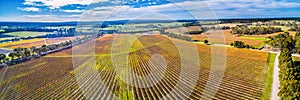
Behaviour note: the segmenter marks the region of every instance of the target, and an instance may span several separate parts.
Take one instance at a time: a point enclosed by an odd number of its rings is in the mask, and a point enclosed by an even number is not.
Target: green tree
[[[300,32],[298,32],[294,35],[296,36],[300,36]]]
[[[244,42],[240,41],[234,41],[231,45],[237,48],[245,48],[245,46]]]
[[[5,61],[6,57],[6,55],[4,54],[0,54],[0,63],[3,63]]]
[[[24,51],[24,57],[29,57],[31,55],[31,51],[30,50],[26,48],[27,49],[24,49],[23,53]]]
[[[295,46],[295,42],[292,36],[288,34],[290,33],[287,32],[282,33],[284,34],[275,35],[277,36],[268,37],[269,39],[269,40],[265,42],[267,43],[273,46],[273,47],[280,48],[288,48],[289,50],[293,50]]]
[[[21,56],[21,52],[15,52],[15,56],[19,59]]]
[[[299,94],[300,88],[299,66],[295,66],[294,62],[293,62],[291,53],[289,49],[287,48],[283,48],[280,54],[279,59],[279,66],[280,70],[279,74],[280,82],[280,90],[278,94],[279,95],[281,99],[288,100],[294,100],[300,98],[300,92]]]
[[[294,52],[300,54],[300,32],[299,32],[297,33],[296,34],[294,38],[295,42],[295,47]]]
[[[11,53],[7,56],[11,57],[12,61],[16,56],[16,53],[14,52]]]
[[[208,40],[204,40],[204,43],[207,44],[208,42]]]
[[[33,47],[30,47],[30,49],[32,53],[33,54],[37,53],[37,48],[35,46],[31,46]]]

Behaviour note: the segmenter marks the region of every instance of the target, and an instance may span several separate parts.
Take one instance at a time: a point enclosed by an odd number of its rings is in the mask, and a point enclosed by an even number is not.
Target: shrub
[[[208,40],[204,40],[204,43],[207,44],[208,42]]]

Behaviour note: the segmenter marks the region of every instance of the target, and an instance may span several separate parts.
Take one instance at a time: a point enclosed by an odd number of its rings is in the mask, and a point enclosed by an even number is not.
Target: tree
[[[245,48],[244,42],[240,41],[234,41],[231,45],[237,48]]]
[[[21,53],[19,52],[15,52],[15,56],[19,59],[21,57]]]
[[[6,57],[6,55],[4,54],[0,54],[0,62],[3,63],[5,61]]]
[[[299,53],[300,37],[299,38],[300,34],[298,32],[295,37],[294,39],[292,36],[290,36],[288,32],[284,32],[286,33],[281,34],[271,37],[269,37],[269,41],[266,42],[270,44],[273,46],[281,49],[281,52],[279,56],[279,66],[280,70],[279,74],[280,82],[280,90],[278,94],[278,97],[279,95],[281,99],[292,100],[299,99],[300,97],[300,67],[293,62],[292,57],[292,51],[298,52]]]
[[[31,51],[27,49],[25,50],[24,51],[25,57],[29,57],[31,55]]]
[[[186,34],[202,34],[203,33],[202,29],[201,31],[190,31],[183,33]]]
[[[41,49],[40,48],[41,52],[46,52],[50,49],[46,46],[48,45],[42,45],[42,47],[40,47]],[[63,44],[63,43],[62,42],[62,44]]]
[[[33,45],[30,49],[32,53],[33,54],[37,53],[37,48],[34,46]]]
[[[298,32],[294,35],[296,36],[300,36],[300,32]]]
[[[12,61],[14,58],[15,56],[16,58],[16,53],[14,52],[11,53],[7,56],[11,57]]]
[[[208,40],[204,40],[204,43],[207,44],[208,42]]]
[[[300,54],[300,32],[297,32],[294,38],[295,42],[295,47],[294,52]]]
[[[240,26],[236,26],[238,27],[234,27],[230,28],[232,29],[231,33],[234,34],[246,35],[261,34],[271,34],[277,32],[282,32],[282,29],[280,28],[270,27],[272,26],[265,27],[257,26],[259,27],[254,27]]]
[[[292,36],[288,34],[290,33],[287,32],[282,33],[284,34],[279,34],[275,36],[269,37],[268,36],[269,40],[265,42],[267,43],[274,47],[283,49],[284,48],[288,48],[289,50],[293,50],[295,46],[295,42]]]
[[[279,64],[280,70],[279,74],[280,80],[280,90],[278,95],[282,98],[280,99],[287,99],[292,100],[296,99],[300,97],[300,87],[299,66],[295,66],[294,62],[293,62],[291,53],[289,49],[287,48],[283,48],[280,54],[279,59]]]

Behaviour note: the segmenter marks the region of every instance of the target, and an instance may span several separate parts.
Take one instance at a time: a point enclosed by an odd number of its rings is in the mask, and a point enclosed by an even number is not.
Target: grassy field
[[[6,33],[2,34],[5,35],[15,37],[22,37],[35,36],[44,35],[48,33],[46,32],[35,32],[25,31],[21,31],[19,32],[14,32]]]
[[[222,39],[223,38],[225,39],[225,43],[228,45],[233,42],[236,41],[242,41],[247,45],[254,46],[252,47],[260,48],[264,46],[265,46],[264,40],[265,42],[269,36],[274,36],[282,33],[284,32],[272,33],[274,34],[258,35],[251,35],[237,36],[230,33],[230,30],[225,30],[223,31],[217,31],[215,32],[219,34],[206,34],[194,35],[193,34],[192,39],[197,40],[203,41],[206,40],[212,41],[216,41],[216,43],[219,43],[218,40],[221,37],[218,35],[223,35]],[[290,35],[295,36],[296,32],[294,31],[289,31]],[[209,39],[207,38],[210,37]],[[224,42],[219,42],[222,43]]]
[[[129,45],[127,41],[131,41],[134,36],[132,35],[121,35],[120,41],[112,41],[117,37],[114,35],[106,35],[97,39],[96,38],[95,51],[94,50],[93,40],[78,46],[76,46],[72,49],[82,53],[82,55],[77,55],[70,49],[65,50],[7,68],[0,69],[1,74],[0,77],[1,81],[0,86],[1,91],[0,96],[3,99],[8,99],[12,98],[19,99],[46,99],[50,97],[53,99],[86,99],[83,94],[83,90],[80,89],[76,79],[86,80],[81,85],[91,87],[97,85],[97,76],[99,76],[102,81],[109,90],[116,95],[117,98],[124,99],[158,99],[167,94],[172,90],[177,83],[181,73],[180,70],[180,54],[175,45],[174,42],[182,43],[188,45],[192,43],[176,39],[168,38],[158,35],[152,35],[142,36],[137,40],[133,44],[127,52],[121,53],[111,54],[112,51],[111,46],[120,46],[120,48],[113,48],[117,50],[122,49],[121,47],[125,45]],[[225,75],[217,93],[212,99],[259,99],[264,91],[268,67],[268,53],[264,52],[253,51],[245,49],[227,48],[226,55],[227,57]],[[152,87],[146,88],[142,88],[134,87],[124,83],[117,75],[112,64],[111,58],[114,56],[118,57],[124,54],[129,54],[128,58],[129,62],[125,65],[120,65],[120,67],[130,68],[132,70],[141,77],[148,75],[151,66],[154,62],[150,60],[152,55],[159,54],[166,60],[167,68],[163,78],[159,83]],[[176,95],[173,97],[178,99],[185,97],[192,99],[204,99],[212,95],[203,93],[206,83],[208,79],[212,63],[212,54],[218,54],[218,52],[212,52],[210,46],[198,44],[196,46],[198,50],[200,59],[185,59],[188,60],[200,62],[199,78],[182,77],[186,80],[194,80],[198,82],[191,96],[185,95],[182,89],[186,88],[190,88],[188,82],[178,90],[174,91]],[[113,99],[107,96],[105,92],[97,88],[87,88],[88,92],[95,94],[92,98],[95,99],[98,97],[106,97],[106,99]],[[142,84],[150,84],[149,82],[133,80],[135,85]],[[92,61],[95,56],[96,66],[85,66],[93,63],[87,61]],[[72,60],[74,60],[81,66],[73,68]],[[88,70],[98,71],[98,73],[93,73]],[[92,51],[96,53],[94,55],[88,53]],[[152,77],[152,80],[157,80],[157,77]],[[186,46],[186,49],[191,49],[191,47]],[[131,68],[127,66],[131,64]],[[191,68],[188,70],[192,70],[195,68]],[[112,43],[117,43],[113,45]]]
[[[264,43],[264,40],[266,40],[261,38],[261,37],[245,36],[240,37],[232,34],[231,35],[230,30],[226,30],[224,31],[215,31],[214,33],[204,34],[197,35],[193,35],[192,38],[194,40],[204,41],[205,40],[212,41],[216,43],[224,43],[218,38],[222,38],[225,39],[225,43],[228,45],[229,45],[235,41],[242,41],[247,45],[253,46],[255,47],[259,46]]]
[[[1,36],[0,41],[3,40],[12,39],[12,37],[10,38],[2,38]]]
[[[9,42],[1,44],[0,43],[0,48],[10,48],[25,47],[30,47],[32,44],[32,46],[39,45],[43,45],[44,43],[44,39],[31,39],[27,40],[22,40],[13,42]],[[29,46],[20,46],[22,45],[31,45]]]

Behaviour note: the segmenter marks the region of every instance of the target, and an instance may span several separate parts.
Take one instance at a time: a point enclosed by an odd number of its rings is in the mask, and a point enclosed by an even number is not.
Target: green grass
[[[266,41],[268,39],[263,37],[259,37],[247,36],[240,36],[240,38],[242,38],[254,40],[259,40]]]
[[[248,39],[262,41],[266,41],[269,39],[262,37],[248,36],[241,36],[238,38],[243,38]],[[260,48],[266,45],[267,44],[264,43],[260,44],[256,46],[253,47],[257,48]]]
[[[256,48],[260,48],[265,46],[266,44],[267,43],[263,43],[261,44],[257,45],[259,46],[253,46]]]
[[[262,94],[260,98],[262,100],[270,100],[271,95],[271,91],[273,80],[273,75],[274,63],[276,56],[276,54],[270,53],[269,54],[268,59],[268,63],[269,69],[268,67],[267,77],[265,81],[265,85],[266,84],[264,88],[264,92]]]
[[[1,36],[0,40],[3,40],[12,39],[12,37],[10,38],[2,38]]]
[[[9,35],[15,37],[22,37],[35,36],[44,35],[48,33],[46,32],[37,32],[23,31],[19,31],[21,32],[16,32],[4,33],[4,35]]]
[[[130,90],[131,91],[126,91],[122,92],[122,100],[133,100],[134,98],[133,94],[132,96],[132,91]]]

